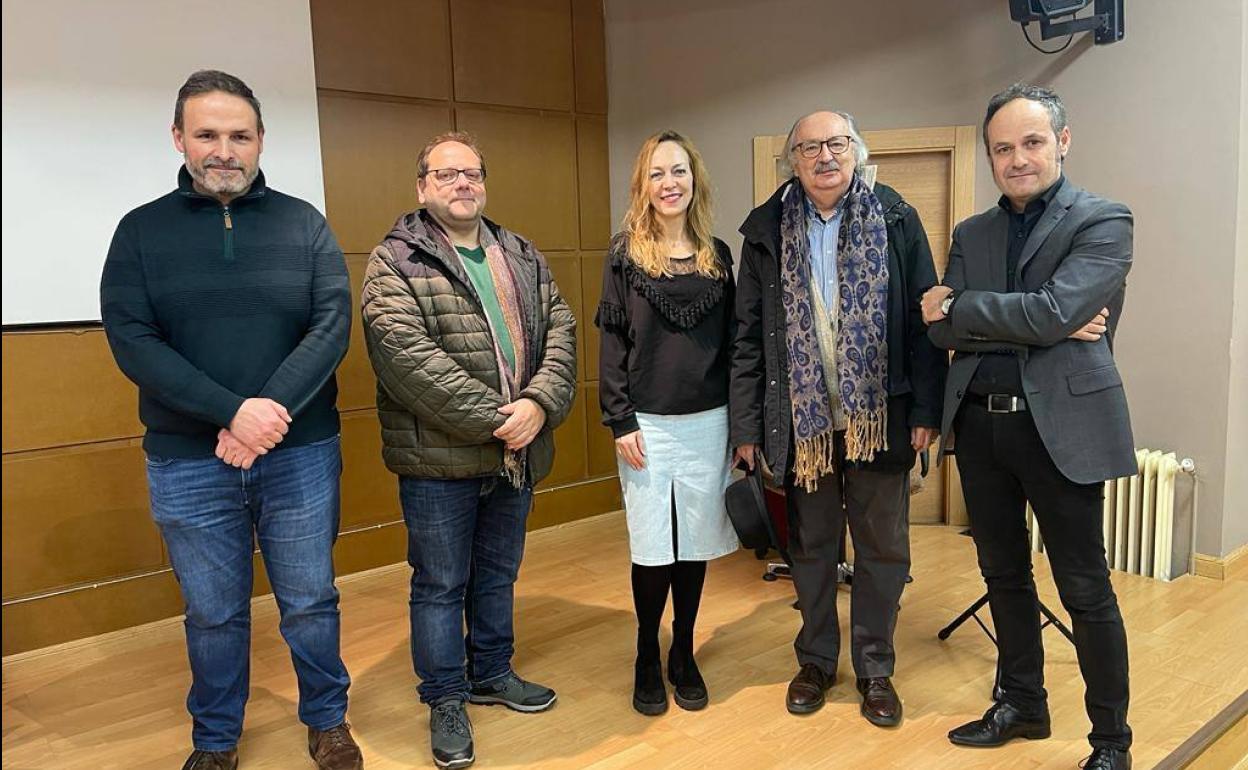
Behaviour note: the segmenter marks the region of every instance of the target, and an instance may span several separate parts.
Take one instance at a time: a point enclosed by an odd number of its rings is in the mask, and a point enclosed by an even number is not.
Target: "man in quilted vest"
[[[420,700],[431,707],[431,745],[435,763],[442,768],[466,768],[476,759],[465,704],[500,704],[521,712],[543,711],[555,704],[555,691],[520,678],[510,667],[514,648],[513,589],[521,560],[533,486],[549,472],[553,457],[553,430],[565,419],[575,395],[576,367],[575,319],[554,282],[546,260],[530,241],[484,218],[486,169],[483,155],[470,136],[457,131],[435,137],[419,154],[416,192],[424,208],[402,215],[369,259],[362,300],[366,342],[378,382],[377,398],[386,466],[399,476],[400,498],[409,535],[411,647]]]

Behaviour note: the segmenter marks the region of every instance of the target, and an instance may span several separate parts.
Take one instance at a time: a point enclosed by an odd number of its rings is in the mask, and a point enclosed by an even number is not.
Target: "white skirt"
[[[677,561],[705,561],[735,552],[740,546],[725,509],[724,492],[731,479],[731,454],[728,445],[728,415],[726,405],[694,414],[672,415],[636,414],[643,442],[646,466],[639,472],[617,457],[629,532],[632,563],[644,566],[661,566]],[[672,504],[675,499],[676,548],[674,553]]]

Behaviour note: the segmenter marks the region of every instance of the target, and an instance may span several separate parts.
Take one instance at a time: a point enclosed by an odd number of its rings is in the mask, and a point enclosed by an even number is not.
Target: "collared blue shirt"
[[[806,201],[807,221],[807,233],[810,250],[811,284],[818,287],[828,313],[833,314],[837,305],[838,278],[837,273],[837,259],[840,227],[843,217],[845,198],[838,202],[830,218],[824,220],[808,197]]]

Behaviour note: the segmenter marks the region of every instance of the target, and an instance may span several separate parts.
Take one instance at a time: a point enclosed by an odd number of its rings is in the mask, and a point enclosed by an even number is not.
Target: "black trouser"
[[[1103,483],[1077,484],[1067,479],[1053,463],[1028,412],[992,414],[981,404],[965,402],[955,425],[955,451],[982,575],[985,579],[999,648],[1000,684],[1005,702],[1034,715],[1046,709],[1041,631],[1025,515],[1026,503],[1031,503],[1062,604],[1070,615],[1079,665],[1086,685],[1085,704],[1093,727],[1088,739],[1092,745],[1125,749],[1131,745],[1131,732],[1126,721],[1128,702],[1128,667],[1125,628],[1109,578],[1102,533]]]
[[[873,471],[850,468],[820,478],[816,492],[808,493],[791,482],[785,488],[790,521],[788,550],[803,623],[794,644],[799,664],[813,663],[830,675],[836,673],[840,644],[837,604],[837,575],[842,534],[847,517],[854,546],[854,576],[851,592],[851,657],[856,676],[863,678],[893,676],[894,660],[893,636],[900,598],[910,566],[908,527],[909,501],[909,474],[905,471]]]

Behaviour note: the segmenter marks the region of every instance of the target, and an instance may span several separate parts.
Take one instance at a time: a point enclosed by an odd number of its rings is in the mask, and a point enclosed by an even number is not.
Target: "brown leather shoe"
[[[319,770],[363,770],[362,753],[350,733],[350,726],[345,722],[324,732],[309,728],[309,752]]]
[[[825,703],[825,693],[832,685],[835,679],[835,674],[827,674],[815,664],[803,664],[798,673],[791,682],[787,690],[786,705],[789,712],[795,714],[808,714],[819,710]]]
[[[860,711],[866,719],[877,726],[890,727],[898,725],[902,718],[902,703],[889,677],[857,678],[857,687],[863,698]]]
[[[237,748],[224,751],[214,751],[194,750],[183,765],[182,770],[234,770],[238,767]]]

